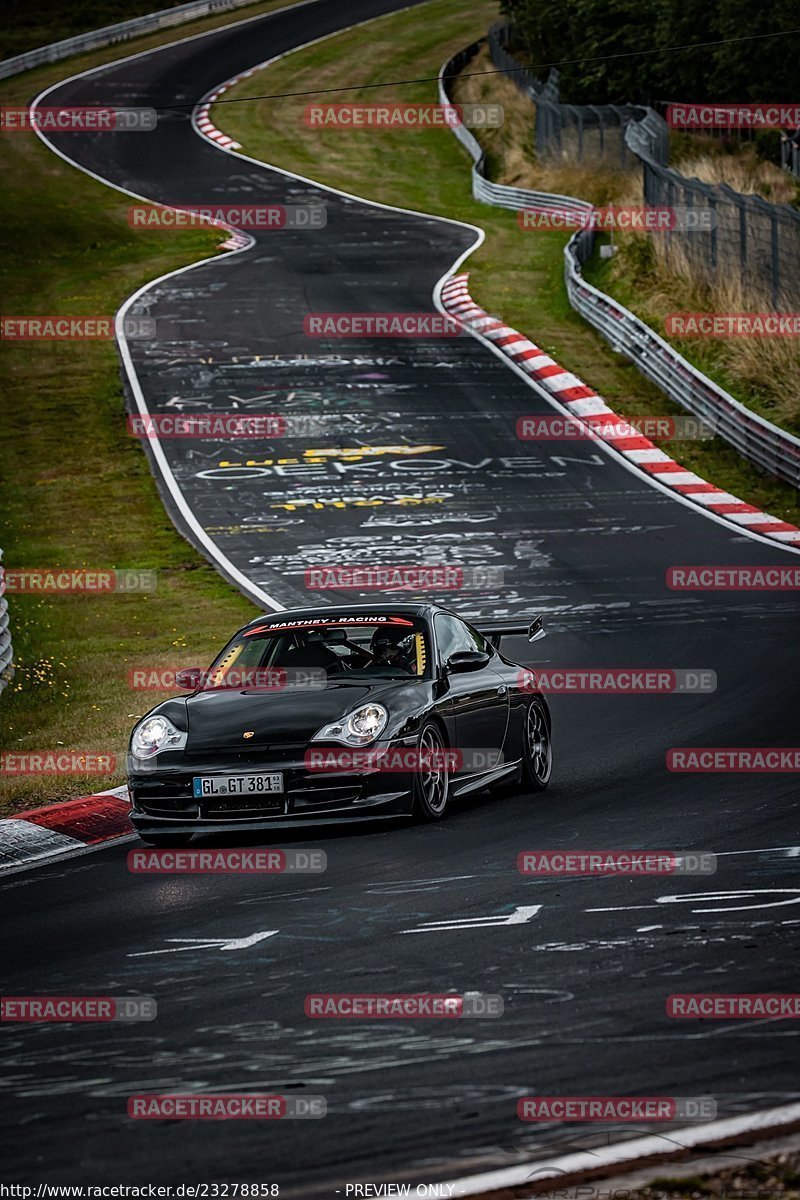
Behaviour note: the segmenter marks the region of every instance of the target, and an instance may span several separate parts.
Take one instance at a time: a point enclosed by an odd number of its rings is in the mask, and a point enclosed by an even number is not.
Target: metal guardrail
[[[0,692],[10,680],[13,673],[13,652],[11,640],[7,602],[4,595],[5,587],[5,579],[2,564],[3,553],[0,549]]]
[[[451,125],[451,129],[473,159],[472,175],[472,194],[478,200],[491,205],[516,210],[535,204],[537,208],[547,209],[591,211],[592,205],[586,201],[553,193],[541,193],[494,183],[487,179],[485,173],[485,154],[480,144],[468,128],[463,125]],[[456,75],[482,48],[485,39],[480,39],[457,53],[444,64],[439,74],[438,86],[440,103],[447,105],[452,103],[447,88],[448,77]]]
[[[595,231],[587,228],[576,232],[565,248],[565,286],[572,306],[619,351],[628,355],[640,371],[675,402],[702,420],[746,458],[763,469],[800,489],[800,440],[749,409],[697,369],[647,325],[618,302],[583,280],[581,267],[593,250]],[[511,209],[530,207],[538,209],[554,208],[592,211],[591,203],[575,198],[492,183],[484,177],[485,155],[476,138],[464,126],[450,126],[472,158],[472,195],[482,202]],[[448,78],[456,74],[481,49],[482,40],[471,44],[446,62],[439,75],[439,99],[444,104],[452,103],[447,87]],[[648,139],[646,128],[631,136]],[[632,123],[628,130],[635,131],[638,123]]]
[[[591,255],[595,234],[593,230],[583,229],[573,236],[565,249],[565,283],[571,305],[618,350],[624,352],[644,375],[676,402],[706,423],[744,457],[771,474],[800,488],[800,439],[753,412],[698,370],[653,330],[622,305],[584,280],[580,266]]]
[[[257,0],[191,0],[191,2],[131,19],[82,34],[0,61],[0,80],[44,64],[55,62],[79,53],[111,45],[140,35],[187,22],[206,15],[243,7]]]

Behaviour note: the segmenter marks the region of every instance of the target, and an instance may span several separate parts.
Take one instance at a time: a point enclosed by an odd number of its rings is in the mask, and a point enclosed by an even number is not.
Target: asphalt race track
[[[154,1024],[3,1026],[5,1168],[32,1182],[242,1181],[279,1183],[282,1195],[331,1196],[353,1181],[442,1180],[609,1139],[607,1127],[524,1125],[515,1115],[520,1094],[714,1096],[722,1117],[800,1099],[797,1031],[789,1021],[673,1021],[664,1014],[670,992],[791,992],[796,985],[800,894],[796,775],[674,775],[664,765],[670,746],[789,746],[797,744],[798,600],[789,592],[672,593],[664,574],[675,563],[791,564],[798,556],[711,520],[656,488],[602,449],[518,442],[515,418],[551,408],[496,356],[472,339],[320,343],[302,333],[308,312],[432,310],[436,282],[476,240],[471,228],[370,206],[227,155],[197,137],[186,109],[221,81],[284,50],[407,2],[320,1],[131,59],[59,86],[43,103],[137,105],[167,110],[156,131],[146,134],[61,135],[52,139],[62,153],[114,185],[159,202],[323,202],[328,212],[324,230],[257,234],[255,246],[158,282],[135,307],[157,319],[157,340],[128,343],[150,412],[179,411],[182,403],[323,414],[327,432],[297,446],[338,451],[294,472],[273,470],[285,446],[167,441],[162,447],[193,516],[231,565],[279,607],[337,597],[305,590],[303,571],[312,564],[441,562],[503,566],[506,586],[451,600],[468,617],[544,613],[550,637],[541,645],[508,644],[524,660],[561,665],[711,668],[719,678],[712,695],[553,697],[556,768],[545,798],[472,799],[435,827],[401,826],[283,836],[280,845],[325,849],[329,869],[320,876],[136,877],[125,868],[129,843],[10,877],[1,884],[3,988],[11,994],[147,994],[159,1000]],[[714,851],[720,870],[711,877],[530,879],[515,869],[520,850],[563,846]],[[125,1112],[129,1095],[163,1091],[279,1092],[327,1098],[328,1116],[319,1121],[233,1122],[132,1121]],[[307,992],[452,991],[502,994],[503,1018],[466,1021],[313,1021],[303,1015]],[[258,932],[272,935],[233,951],[170,939],[249,939]],[[480,923],[523,910],[516,923]],[[475,918],[472,926],[435,928],[458,918]],[[218,464],[260,460],[257,469]]]

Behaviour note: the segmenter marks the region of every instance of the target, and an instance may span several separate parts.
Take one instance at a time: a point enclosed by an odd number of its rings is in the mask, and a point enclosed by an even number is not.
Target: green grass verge
[[[469,158],[449,130],[348,132],[308,128],[302,115],[309,98],[256,100],[251,104],[214,105],[214,122],[239,141],[247,154],[372,199],[470,221],[486,229],[486,243],[467,261],[473,297],[489,312],[499,315],[599,391],[615,411],[629,418],[645,415],[680,415],[684,413],[618,355],[570,308],[563,283],[563,250],[567,237],[557,232],[522,233],[514,213],[479,204],[470,197]],[[378,81],[435,75],[448,55],[483,34],[497,15],[495,3],[434,0],[423,9],[386,17],[292,54],[226,93],[226,99],[347,86],[353,90],[329,97],[330,101],[435,101],[435,83],[404,85],[385,90],[368,87]],[[657,443],[690,469],[784,520],[800,523],[800,497],[795,489],[760,473],[720,439],[703,442],[662,442]]]
[[[143,662],[163,665],[206,663],[238,625],[253,615],[254,607],[229,585],[177,534],[164,510],[140,445],[127,435],[118,360],[113,342],[3,343],[0,347],[0,476],[0,539],[6,567],[132,567],[158,570],[157,591],[134,595],[8,597],[17,671],[0,698],[0,750],[99,750],[122,757],[133,720],[164,696],[128,690],[127,670]],[[136,232],[127,225],[129,198],[91,179],[58,158],[31,132],[4,136],[4,165],[0,177],[3,255],[0,276],[3,314],[113,314],[123,300],[146,281],[217,252],[220,231]],[[0,773],[0,816],[119,783],[124,777],[120,768],[111,777],[4,777]],[[26,73],[0,84],[0,104],[22,105],[47,85],[82,69],[177,38],[174,30]],[[231,22],[229,15],[182,27],[177,37]],[[283,0],[274,0],[247,13],[279,7]]]

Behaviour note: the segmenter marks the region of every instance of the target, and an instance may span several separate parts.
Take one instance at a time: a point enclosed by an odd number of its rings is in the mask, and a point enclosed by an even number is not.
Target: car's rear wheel
[[[140,840],[146,844],[158,848],[181,848],[189,845],[193,835],[189,834],[169,833],[139,833]]]
[[[450,792],[450,779],[445,760],[445,751],[443,739],[438,726],[431,721],[423,726],[418,738],[417,749],[420,760],[414,778],[414,796],[413,811],[416,818],[422,821],[439,821],[445,814]]]
[[[549,714],[543,701],[537,697],[530,701],[526,714],[523,738],[523,764],[522,779],[523,787],[530,791],[541,791],[547,788],[552,772],[553,757]]]

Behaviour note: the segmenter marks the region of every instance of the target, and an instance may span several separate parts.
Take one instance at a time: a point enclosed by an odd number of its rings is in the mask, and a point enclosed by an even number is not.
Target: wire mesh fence
[[[750,293],[759,293],[774,309],[789,308],[800,302],[800,213],[786,205],[774,205],[757,196],[738,193],[724,184],[712,185],[684,177],[674,170],[644,159],[644,200],[647,205],[681,206],[712,214],[711,227],[705,230],[702,222],[691,232],[671,230],[665,233],[664,251],[667,259],[679,251],[692,270],[711,282],[726,279],[746,279]]]
[[[614,166],[622,170],[641,164],[645,205],[692,209],[699,215],[692,228],[674,228],[663,234],[666,256],[708,283],[746,279],[750,294],[777,309],[790,309],[800,302],[800,211],[786,204],[772,204],[758,196],[739,193],[724,184],[712,184],[684,176],[669,165],[669,131],[665,121],[653,109],[636,105],[614,106],[567,105],[559,101],[557,72],[552,71],[546,85],[539,85],[531,72],[518,73],[518,64],[508,48],[513,36],[513,25],[499,24],[490,29],[487,40],[494,65],[511,79],[535,104],[536,150],[539,161],[573,165]],[[798,170],[798,147],[784,142],[784,166]]]
[[[653,110],[637,105],[571,105],[560,102],[559,72],[552,68],[546,82],[542,83],[526,68],[521,69],[518,61],[509,51],[514,31],[511,23],[497,23],[490,29],[487,38],[493,64],[536,104],[536,121],[535,142],[537,157],[544,162],[603,165],[625,170],[638,166],[636,154],[626,142],[626,130],[632,122],[640,121]],[[657,134],[649,150],[657,161],[666,163],[668,155],[668,128],[660,119],[652,133]]]

